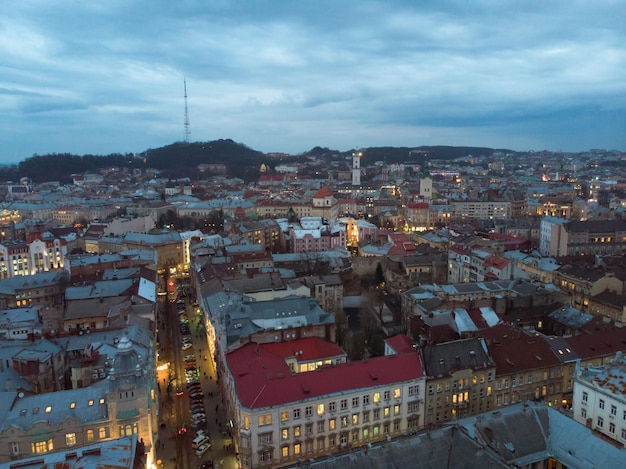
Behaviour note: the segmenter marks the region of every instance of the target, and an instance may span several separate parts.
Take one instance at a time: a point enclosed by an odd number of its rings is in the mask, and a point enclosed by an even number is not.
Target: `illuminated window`
[[[381,392],[375,392],[373,398],[373,402],[376,404],[380,403],[381,398],[380,393]]]
[[[400,398],[401,396],[401,390],[400,388],[396,388],[395,390],[394,388],[394,398]]]
[[[100,404],[104,404],[105,403],[105,399],[103,398],[102,397],[99,401]]]
[[[289,448],[288,446],[284,446],[283,448],[282,446],[282,457],[288,457],[289,455]]]
[[[324,404],[322,403],[323,404],[318,404],[317,409],[317,414],[319,415],[323,415],[324,413]]]
[[[288,412],[286,411],[282,411],[281,414],[281,422],[284,422],[288,420]]]
[[[295,445],[294,443],[294,453],[295,455],[299,455],[301,452],[301,445],[300,443],[296,443]]]
[[[289,434],[288,429],[282,429],[281,433],[281,437],[284,441],[285,440],[289,438]]]
[[[102,439],[106,438],[106,427],[101,427],[98,429],[99,433],[99,438]]]
[[[45,410],[46,413],[50,413],[52,410],[52,406],[47,406]]]
[[[93,406],[94,402],[93,400],[89,400],[88,402],[88,406]]]
[[[94,439],[94,431],[92,429],[88,429],[90,430],[87,430],[87,440],[89,441],[93,441]]]
[[[73,409],[75,408],[76,404],[75,402],[71,402],[70,404],[70,408]]]
[[[72,446],[76,444],[76,434],[74,433],[67,433],[66,436],[66,445],[68,446]]]

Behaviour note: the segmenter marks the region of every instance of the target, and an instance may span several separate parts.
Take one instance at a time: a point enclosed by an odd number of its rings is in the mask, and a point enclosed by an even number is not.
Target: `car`
[[[201,386],[198,382],[197,384],[189,384],[188,383],[187,388],[190,392],[196,390],[201,390]]]
[[[190,424],[191,427],[195,429],[202,428],[200,427],[206,428],[206,419],[199,419],[195,420],[192,420],[192,422]]]
[[[208,443],[201,446],[197,449],[196,450],[195,454],[199,457],[203,455],[209,450],[211,446],[210,443]]]
[[[184,343],[182,346],[182,351],[187,350],[192,347],[192,344],[190,343]]]
[[[202,412],[192,413],[192,419],[195,420],[202,419],[206,419],[206,414]]]
[[[192,390],[189,395],[193,399],[200,398],[201,400],[204,396],[204,395],[203,391],[199,390]]]
[[[184,393],[183,389],[180,387],[179,386],[176,390],[176,396],[182,396]]]
[[[195,406],[190,408],[190,412],[192,412],[192,416],[195,415],[202,414],[206,415],[205,412],[205,410],[203,406]]]
[[[190,361],[195,361],[196,359],[195,355],[191,354],[184,356],[184,360],[185,362]]]
[[[207,430],[201,429],[196,431],[196,437],[204,436],[209,437]]]

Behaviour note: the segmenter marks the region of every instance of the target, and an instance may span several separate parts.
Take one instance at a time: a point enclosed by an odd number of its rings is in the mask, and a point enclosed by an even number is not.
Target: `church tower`
[[[352,186],[361,186],[361,178],[360,159],[363,153],[359,151],[352,154]]]

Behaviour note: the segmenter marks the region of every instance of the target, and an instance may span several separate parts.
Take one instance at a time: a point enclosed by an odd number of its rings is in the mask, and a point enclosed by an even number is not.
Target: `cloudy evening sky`
[[[370,146],[411,146],[437,144],[490,146],[517,150],[540,149],[578,151],[591,148],[626,149],[626,2],[622,0],[566,1],[526,0],[419,1],[317,0],[218,0],[144,1],[26,0],[0,3],[0,162],[19,161],[36,153],[62,152],[104,154],[115,152],[138,152],[184,139],[183,80],[186,76],[191,139],[204,141],[228,137],[258,150],[300,153],[318,145],[342,150]]]

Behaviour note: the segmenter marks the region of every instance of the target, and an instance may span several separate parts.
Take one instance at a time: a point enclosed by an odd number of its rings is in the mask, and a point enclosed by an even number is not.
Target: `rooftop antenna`
[[[188,111],[187,99],[186,82],[186,77],[184,80],[184,141],[185,143],[189,143],[190,137],[190,127]]]

